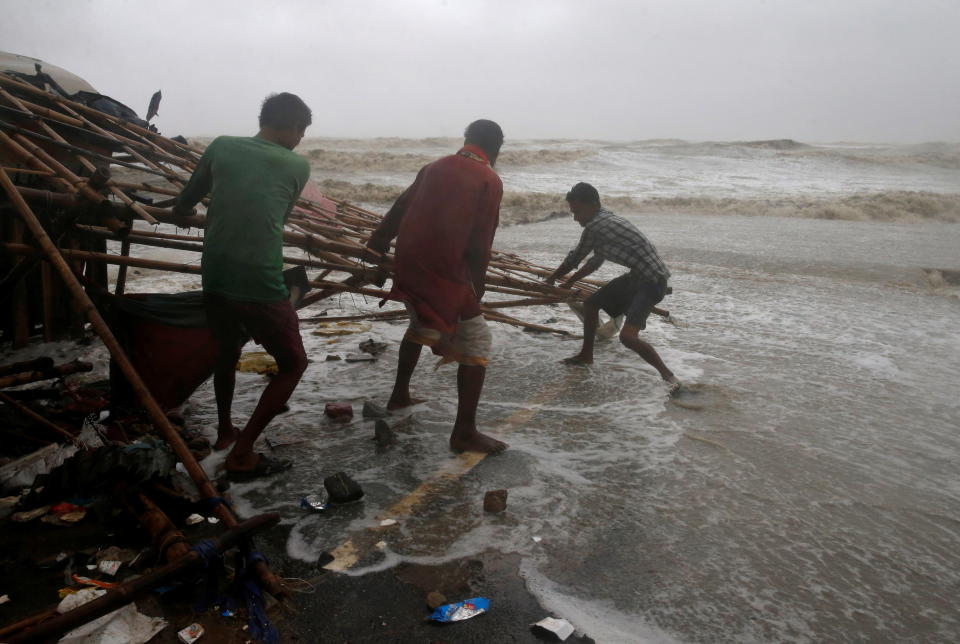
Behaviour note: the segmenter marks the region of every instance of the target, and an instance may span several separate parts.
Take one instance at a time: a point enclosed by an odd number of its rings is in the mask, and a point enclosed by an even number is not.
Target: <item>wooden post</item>
[[[15,287],[12,300],[13,306],[13,348],[20,348],[28,345],[30,333],[30,310],[26,280],[26,275],[22,275]],[[21,221],[15,219],[11,221],[11,239],[15,243],[24,241],[24,226]],[[25,260],[21,258],[14,261],[15,265]]]
[[[115,293],[118,297],[124,295],[128,266],[125,264],[121,264],[118,269],[118,273],[116,282]],[[129,257],[130,245],[129,239],[123,239],[121,242],[121,257]]]

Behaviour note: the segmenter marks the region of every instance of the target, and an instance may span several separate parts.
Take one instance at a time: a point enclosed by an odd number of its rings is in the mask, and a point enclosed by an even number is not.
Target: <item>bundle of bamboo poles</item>
[[[202,235],[187,235],[160,229],[157,224],[171,224],[179,228],[204,228],[205,216],[175,217],[168,206],[190,176],[203,149],[162,136],[153,131],[36,87],[11,75],[0,73],[0,160],[24,199],[35,206],[60,214],[57,247],[76,273],[85,271],[87,278],[121,295],[126,289],[127,268],[134,267],[192,273],[197,272],[197,262],[164,262],[135,257],[134,246],[148,246],[202,252]],[[319,197],[315,199],[301,198],[288,220],[285,233],[285,262],[317,270],[310,283],[319,290],[300,303],[304,307],[341,292],[384,297],[387,292],[367,286],[385,269],[388,273],[393,261],[390,253],[378,258],[364,246],[381,219],[381,215],[333,198]],[[494,251],[487,274],[485,315],[492,321],[543,329],[505,314],[503,309],[579,300],[596,288],[597,282],[581,281],[573,289],[546,285],[543,280],[551,271],[512,254]],[[10,222],[1,249],[19,262],[33,262],[41,253],[27,241],[19,222]],[[56,286],[48,270],[44,275],[39,308],[47,340],[58,334],[48,327],[55,323]],[[119,265],[114,284],[107,284],[106,264]],[[20,319],[18,323],[20,338],[38,325]],[[120,254],[107,253],[106,241],[120,242]],[[23,305],[25,294],[17,294]]]

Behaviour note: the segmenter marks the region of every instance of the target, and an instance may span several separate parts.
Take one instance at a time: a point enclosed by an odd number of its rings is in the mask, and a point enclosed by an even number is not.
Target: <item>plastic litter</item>
[[[10,597],[8,595],[4,594],[5,595],[0,595],[0,605],[8,603],[10,601]]]
[[[450,604],[444,605],[439,607],[432,613],[431,618],[435,621],[446,623],[466,620],[489,611],[490,603],[489,599],[481,597],[477,597]]]
[[[386,527],[396,525],[398,522],[394,519],[383,519],[385,520],[381,520],[379,525],[382,527]]]
[[[540,621],[531,625],[532,630],[545,632],[550,634],[560,641],[564,641],[575,631],[574,627],[566,619],[547,617]]]
[[[191,644],[201,638],[204,633],[203,627],[198,623],[193,623],[178,632],[178,639],[185,644]]]
[[[251,352],[243,354],[237,364],[237,370],[245,373],[274,374],[278,373],[278,367],[274,358],[268,352]]]
[[[205,520],[203,516],[195,513],[188,516],[185,521],[187,525],[193,525],[201,523]]]
[[[302,509],[314,512],[322,512],[329,507],[329,501],[326,492],[321,492],[323,493],[309,495],[302,497],[300,501],[300,506]]]
[[[139,612],[134,604],[129,604],[110,613],[72,630],[58,641],[62,644],[76,644],[93,642],[115,644],[144,644],[150,640],[167,626],[165,619],[146,616]],[[69,595],[62,600],[56,609],[60,614],[65,613],[104,594],[104,589],[88,588]]]
[[[98,571],[110,576],[115,576],[119,568],[122,564],[122,562],[117,560],[101,560],[97,566]]]

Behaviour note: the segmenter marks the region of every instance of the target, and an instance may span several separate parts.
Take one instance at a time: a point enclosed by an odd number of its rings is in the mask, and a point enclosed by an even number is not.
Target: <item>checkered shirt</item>
[[[602,208],[585,227],[578,245],[567,255],[558,274],[564,274],[577,266],[593,250],[593,255],[586,264],[594,271],[607,259],[630,269],[630,273],[636,277],[645,281],[657,281],[661,278],[665,280],[670,276],[670,272],[659,256],[653,244],[629,221]]]

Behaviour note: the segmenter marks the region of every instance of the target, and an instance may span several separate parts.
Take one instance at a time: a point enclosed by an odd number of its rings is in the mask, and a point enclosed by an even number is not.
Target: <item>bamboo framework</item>
[[[204,214],[176,218],[169,207],[199,161],[202,149],[35,87],[8,74],[0,73],[0,160],[23,198],[38,209],[57,213],[56,244],[75,271],[120,295],[128,289],[127,272],[129,266],[179,272],[196,272],[197,262],[164,262],[135,257],[139,247],[158,247],[198,253],[202,251],[202,234],[176,234],[159,229],[158,224],[171,224],[179,228],[204,229]],[[324,196],[316,199],[301,198],[288,219],[284,236],[286,263],[317,270],[310,283],[319,289],[300,304],[304,307],[336,294],[349,293],[382,297],[387,293],[367,286],[392,269],[392,253],[380,256],[364,247],[382,216],[353,204]],[[546,285],[543,280],[552,271],[509,253],[493,251],[486,278],[486,317],[497,322],[545,329],[493,310],[580,300],[599,284],[585,279],[570,288]],[[39,304],[28,308],[23,291],[17,294],[21,308],[33,310],[34,319],[20,320],[15,342],[22,344],[33,328],[42,327],[47,340],[63,332],[61,328],[46,328],[56,321],[57,283],[46,274]],[[5,217],[2,253],[24,264],[41,256],[36,248],[27,243],[20,223]],[[119,265],[114,284],[108,284],[105,265]],[[120,241],[120,254],[107,253],[106,241]]]

